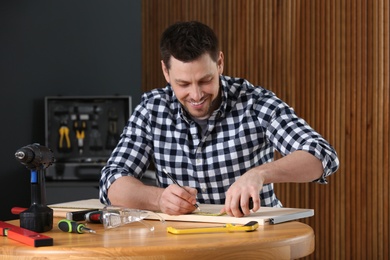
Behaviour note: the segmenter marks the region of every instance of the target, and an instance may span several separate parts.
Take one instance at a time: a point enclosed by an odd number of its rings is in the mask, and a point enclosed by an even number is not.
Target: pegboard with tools
[[[54,166],[46,174],[47,180],[97,180],[100,176],[100,169],[106,162],[112,151],[115,147],[131,113],[132,108],[130,96],[51,96],[45,98],[45,138],[46,146],[51,148],[55,155],[56,159]]]

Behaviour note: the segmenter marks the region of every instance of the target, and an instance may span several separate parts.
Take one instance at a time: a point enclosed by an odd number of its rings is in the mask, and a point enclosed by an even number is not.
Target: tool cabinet
[[[55,158],[55,163],[46,170],[46,179],[48,198],[48,202],[55,203],[68,199],[79,199],[92,197],[97,197],[98,192],[97,190],[101,169],[105,164],[111,153],[118,141],[121,133],[132,111],[131,96],[49,96],[44,99],[45,115],[45,145],[53,151]]]
[[[89,181],[98,180],[100,176],[100,169],[106,162],[112,151],[115,147],[132,110],[130,96],[80,96],[76,97],[66,96],[50,96],[45,98],[45,138],[46,146],[53,150],[55,157],[55,164],[48,168],[46,175],[47,180],[82,180]]]

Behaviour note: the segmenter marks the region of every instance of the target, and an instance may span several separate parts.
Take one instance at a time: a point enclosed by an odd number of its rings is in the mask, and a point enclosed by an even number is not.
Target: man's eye
[[[212,79],[208,80],[205,80],[200,82],[199,84],[201,85],[205,85],[210,83],[211,81],[212,83]]]
[[[178,85],[181,87],[186,87],[190,85],[187,83],[179,83]]]

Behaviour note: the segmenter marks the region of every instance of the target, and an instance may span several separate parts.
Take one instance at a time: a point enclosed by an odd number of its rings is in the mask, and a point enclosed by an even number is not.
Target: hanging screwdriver
[[[97,232],[89,228],[87,228],[84,224],[78,223],[76,222],[71,220],[63,219],[64,220],[60,220],[58,224],[59,229],[65,232],[74,233],[79,233],[79,234],[88,232],[89,233],[95,233]]]

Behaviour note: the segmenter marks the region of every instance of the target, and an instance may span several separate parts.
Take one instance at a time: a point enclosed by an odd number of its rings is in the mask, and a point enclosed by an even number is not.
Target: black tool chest
[[[125,96],[50,96],[45,98],[45,138],[46,146],[52,149],[56,160],[53,166],[48,168],[46,174],[47,181],[66,180],[76,180],[95,181],[100,179],[100,172],[118,141],[121,133],[131,113],[131,96]]]

